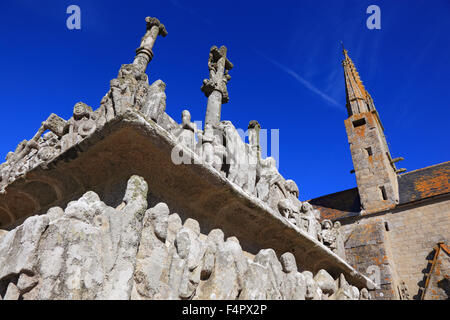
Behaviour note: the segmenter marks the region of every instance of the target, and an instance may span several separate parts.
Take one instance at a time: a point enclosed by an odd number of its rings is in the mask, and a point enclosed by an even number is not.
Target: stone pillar
[[[222,97],[222,93],[218,90],[214,90],[209,96],[208,98],[207,107],[205,118],[205,124],[207,124],[213,126],[216,124],[220,122],[221,116]]]
[[[208,63],[210,78],[204,80],[201,88],[208,100],[205,118],[205,126],[202,143],[203,143],[203,156],[207,163],[211,162],[213,158],[213,148],[212,143],[214,139],[214,126],[220,122],[221,116],[221,106],[229,101],[227,89],[227,83],[231,77],[227,72],[233,68],[233,64],[226,58],[227,48],[224,46],[220,47],[220,50],[217,46],[213,46],[210,50]]]
[[[165,37],[167,34],[165,27],[157,18],[147,17],[146,16],[145,20],[147,24],[147,30],[141,41],[141,45],[136,51],[136,56],[133,62],[133,64],[137,66],[142,73],[146,70],[148,63],[153,59],[153,53],[152,49],[158,35]]]
[[[253,120],[251,121],[250,121],[248,126],[249,144],[252,148],[253,149],[258,152],[259,156],[261,151],[260,142],[260,131],[261,127],[257,120]]]

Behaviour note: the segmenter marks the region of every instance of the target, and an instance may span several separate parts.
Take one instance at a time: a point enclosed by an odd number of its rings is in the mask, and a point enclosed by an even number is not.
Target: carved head
[[[280,256],[280,261],[282,265],[284,272],[289,273],[293,272],[297,272],[297,266],[295,258],[293,254],[289,252],[287,252]]]
[[[360,292],[360,299],[363,300],[368,300],[369,298],[369,293],[367,289],[365,288],[363,288]]]
[[[248,129],[260,129],[261,127],[257,120],[252,120],[249,122]]]
[[[314,299],[315,296],[318,289],[318,285],[317,285],[316,281],[314,281],[312,273],[308,271],[302,272],[302,273],[305,278],[306,282],[306,289],[305,298],[308,300]]]
[[[273,157],[269,157],[265,159],[261,159],[260,162],[261,166],[265,168],[275,168],[276,166],[276,161]]]
[[[167,204],[161,202],[151,209],[147,210],[152,223],[155,235],[163,242],[167,239],[167,234],[169,211]]]
[[[119,70],[118,78],[124,78],[129,75],[132,74],[133,71],[132,66],[131,64],[123,64]]]
[[[297,185],[295,182],[295,181],[288,179],[290,180],[286,180],[285,185],[287,191],[296,198],[300,197],[299,196],[299,190]]]
[[[59,142],[58,137],[56,134],[50,131],[51,132],[48,132],[43,135],[43,140],[48,143],[46,144],[53,147],[54,146]]]
[[[182,124],[187,124],[191,123],[191,115],[189,111],[187,110],[183,110],[182,113]]]
[[[335,222],[333,227],[336,229],[339,229],[341,227],[341,223],[338,221]]]
[[[80,119],[84,117],[88,117],[88,119],[90,115],[90,111],[92,111],[92,110],[89,106],[82,102],[79,102],[75,104],[73,111],[73,115],[74,119]]]
[[[175,242],[174,243],[178,254],[181,259],[187,259],[190,251],[191,242],[189,236],[188,232],[185,231],[183,232],[180,231],[176,236]]]
[[[122,78],[121,79],[129,77],[139,80],[144,75],[140,71],[135,65],[131,64],[125,64],[121,66],[121,67],[118,74],[118,78]]]
[[[304,213],[306,213],[312,210],[313,209],[312,205],[307,202],[303,202],[301,210]]]
[[[291,203],[288,199],[283,199],[278,202],[278,208],[280,213],[286,218],[290,216],[292,212]]]
[[[13,158],[14,152],[10,152],[12,151],[8,152],[5,159],[7,162],[11,159]]]
[[[322,225],[323,229],[327,229],[328,230],[332,228],[332,222],[330,220],[326,219],[324,221],[323,219]]]

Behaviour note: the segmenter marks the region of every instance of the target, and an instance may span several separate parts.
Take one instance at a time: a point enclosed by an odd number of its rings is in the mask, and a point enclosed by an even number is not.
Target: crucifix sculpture
[[[205,79],[201,88],[202,91],[208,99],[205,120],[204,132],[202,136],[203,150],[203,157],[206,163],[212,163],[214,156],[214,148],[213,144],[214,140],[214,126],[220,122],[221,114],[221,108],[222,104],[227,103],[229,99],[227,88],[227,83],[231,77],[227,72],[233,68],[233,64],[226,58],[227,50],[226,46],[221,46],[220,49],[216,46],[212,46],[210,50],[208,63],[209,73],[209,79]]]
[[[166,29],[164,25],[156,18],[150,17],[146,17],[145,20],[147,24],[147,30],[141,41],[141,45],[136,51],[136,56],[133,62],[133,64],[137,66],[142,73],[146,70],[148,63],[153,59],[153,53],[152,49],[156,40],[157,36],[160,35],[164,37],[168,34]]]

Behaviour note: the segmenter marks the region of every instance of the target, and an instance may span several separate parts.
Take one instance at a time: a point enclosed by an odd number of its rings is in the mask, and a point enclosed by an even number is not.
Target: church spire
[[[371,213],[389,209],[395,207],[399,200],[399,196],[397,174],[400,170],[396,168],[395,163],[403,158],[392,159],[384,133],[384,129],[377,111],[374,106],[372,98],[365,88],[353,62],[350,58],[346,49],[343,48],[344,59],[342,63],[344,69],[346,93],[347,107],[349,117],[345,121],[345,125],[352,157],[360,199],[362,212]]]
[[[371,111],[375,109],[373,105],[372,99],[366,90],[361,80],[358,72],[353,62],[349,56],[347,51],[343,46],[343,51],[344,59],[342,63],[344,70],[346,93],[346,105],[349,116],[365,112]]]

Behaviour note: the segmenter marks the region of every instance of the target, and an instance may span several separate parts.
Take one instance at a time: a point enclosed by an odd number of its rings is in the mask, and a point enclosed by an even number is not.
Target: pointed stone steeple
[[[345,120],[345,124],[355,172],[361,204],[363,212],[369,213],[381,211],[395,207],[399,200],[397,174],[400,170],[396,168],[395,163],[403,158],[392,159],[384,133],[384,129],[377,111],[375,108],[372,98],[365,88],[353,62],[349,56],[347,50],[343,49],[344,59],[342,63],[344,69],[346,93],[347,107],[349,117]]]
[[[345,82],[346,90],[346,105],[348,112],[349,116],[360,113],[365,112],[372,111],[374,108],[372,100],[370,96],[366,90],[361,80],[358,72],[353,62],[349,56],[347,50],[343,48],[344,59],[342,62],[344,69]]]

